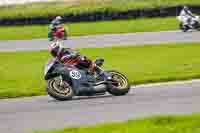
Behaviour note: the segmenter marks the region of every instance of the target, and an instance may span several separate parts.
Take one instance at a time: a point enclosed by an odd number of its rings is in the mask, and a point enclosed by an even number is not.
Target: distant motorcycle
[[[180,29],[184,32],[186,32],[191,29],[197,30],[200,31],[200,29],[199,16],[191,17],[190,18],[183,16],[178,16],[177,18],[180,22],[180,26],[179,24]]]
[[[54,39],[53,38],[54,42],[56,40],[67,40],[68,36],[67,30],[65,29],[64,25],[59,25],[59,27],[58,25],[53,33],[53,37]]]
[[[73,96],[88,96],[103,95],[107,92],[108,92],[113,95],[118,96],[125,95],[129,92],[130,86],[127,77],[121,73],[117,71],[110,70],[108,71],[104,71],[104,75],[100,75],[96,73],[92,73],[90,72],[86,69],[81,69],[76,67],[72,65],[65,65],[61,63],[55,59],[52,59],[46,64],[44,72],[44,77],[46,81],[46,89],[48,94],[52,97],[58,100],[69,100],[73,98]],[[97,59],[94,63],[100,68],[103,63],[104,59]],[[86,57],[78,56],[80,57],[76,59],[84,61]]]

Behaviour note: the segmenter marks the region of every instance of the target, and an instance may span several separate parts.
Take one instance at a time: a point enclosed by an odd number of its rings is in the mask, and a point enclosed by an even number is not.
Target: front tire
[[[61,78],[59,77],[55,77],[57,78],[50,79],[46,81],[47,87],[46,89],[48,94],[52,97],[56,99],[57,100],[62,101],[67,100],[71,100],[74,95],[74,92],[72,88],[71,84],[66,81],[63,81],[62,85],[60,84],[61,82]]]
[[[111,94],[115,96],[120,96],[125,95],[129,92],[130,88],[130,85],[128,80],[126,76],[123,74],[117,71],[107,71],[112,77],[111,83],[108,84],[108,86],[107,91]]]
[[[195,27],[196,30],[199,31],[200,31],[200,23],[198,22],[196,22]]]
[[[182,31],[185,32],[186,32],[190,29],[189,26],[185,25],[183,25]]]
[[[186,32],[191,28],[187,25],[183,25],[183,23],[180,23],[179,26],[180,30],[184,31],[182,32]]]

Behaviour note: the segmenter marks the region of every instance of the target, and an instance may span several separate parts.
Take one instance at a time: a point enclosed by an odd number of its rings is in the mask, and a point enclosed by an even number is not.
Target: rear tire
[[[63,40],[68,40],[68,34],[66,30],[65,29],[64,34]]]
[[[115,96],[120,96],[125,95],[129,92],[130,88],[130,85],[128,80],[126,76],[123,74],[117,71],[113,71],[113,70],[111,71],[106,71],[110,74],[111,74],[113,80],[114,80],[118,81],[118,85],[113,85],[115,84],[109,83],[108,86],[107,91],[111,94]],[[114,79],[117,78],[119,79]]]
[[[61,79],[58,77],[51,79],[46,81],[47,86],[46,88],[47,92],[49,95],[57,100],[62,101],[67,100],[71,100],[74,95],[74,92],[72,88],[71,84],[66,81],[63,81],[63,85],[61,87],[60,85]]]

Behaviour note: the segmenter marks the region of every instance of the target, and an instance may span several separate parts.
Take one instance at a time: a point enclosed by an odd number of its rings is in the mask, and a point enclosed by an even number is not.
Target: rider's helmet
[[[62,47],[59,41],[55,41],[57,42],[54,42],[50,45],[49,50],[51,54],[53,57],[57,57],[59,52]]]
[[[188,10],[189,10],[188,6],[183,6],[183,10],[187,11]]]
[[[55,18],[57,21],[61,21],[62,19],[62,17],[60,16],[58,16]]]

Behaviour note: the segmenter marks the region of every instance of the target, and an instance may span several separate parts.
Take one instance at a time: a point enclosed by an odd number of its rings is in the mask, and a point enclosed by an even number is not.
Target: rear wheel
[[[64,32],[63,40],[67,40],[68,38],[68,34],[66,30]]]
[[[111,94],[117,96],[119,96],[124,95],[128,93],[130,89],[130,85],[128,80],[126,76],[119,72],[115,71],[109,71],[107,72],[111,75],[112,79],[110,83],[108,85],[108,89],[107,91]]]
[[[60,101],[67,100],[71,100],[74,95],[74,92],[71,86],[71,84],[66,81],[63,80],[63,82],[61,77],[57,77],[46,81],[47,87],[47,92],[49,95],[57,100],[62,100]]]

